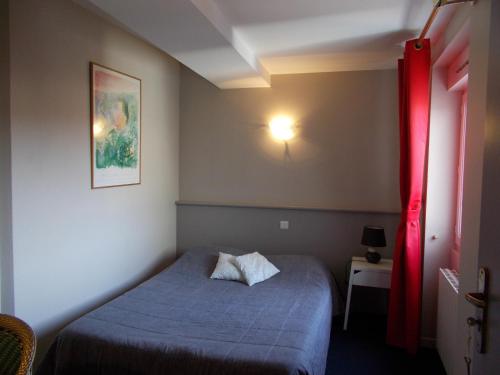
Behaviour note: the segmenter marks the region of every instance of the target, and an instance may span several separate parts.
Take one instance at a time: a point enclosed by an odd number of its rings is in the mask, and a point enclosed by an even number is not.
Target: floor
[[[421,349],[416,357],[409,356],[402,350],[390,347],[385,344],[385,317],[374,315],[352,315],[349,319],[349,326],[347,331],[342,331],[342,318],[334,318],[326,375],[361,375],[366,374],[370,375],[411,374],[440,375],[447,375],[436,351],[432,349]]]

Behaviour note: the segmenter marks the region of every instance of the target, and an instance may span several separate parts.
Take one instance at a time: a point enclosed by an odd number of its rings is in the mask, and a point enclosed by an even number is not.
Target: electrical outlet
[[[283,230],[288,230],[289,228],[289,221],[280,221],[280,229]]]

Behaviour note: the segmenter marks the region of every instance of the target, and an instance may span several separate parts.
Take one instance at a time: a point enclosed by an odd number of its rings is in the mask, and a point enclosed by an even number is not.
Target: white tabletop
[[[392,259],[381,259],[379,263],[369,263],[365,257],[358,257],[354,256],[352,259],[351,269],[356,270],[365,270],[382,271],[386,271],[391,272],[393,263]]]

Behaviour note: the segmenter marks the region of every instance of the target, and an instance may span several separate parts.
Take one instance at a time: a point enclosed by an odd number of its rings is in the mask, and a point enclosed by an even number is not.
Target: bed
[[[294,255],[271,255],[266,257],[282,271],[268,280],[250,287],[239,282],[208,279],[217,261],[217,248],[198,248],[186,252],[174,264],[147,281],[73,322],[61,331],[38,370],[37,375],[123,374],[197,374],[214,375],[289,374],[324,375],[329,342],[332,311],[332,282],[330,273],[324,265],[314,257]]]

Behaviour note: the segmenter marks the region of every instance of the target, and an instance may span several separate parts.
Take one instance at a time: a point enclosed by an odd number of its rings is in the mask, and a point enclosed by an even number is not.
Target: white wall
[[[30,324],[42,335],[131,286],[171,260],[176,255],[176,215],[174,202],[178,198],[179,64],[162,52],[110,24],[71,1],[63,0],[11,0],[11,57],[13,229],[15,313]],[[127,73],[142,79],[142,185],[91,190],[89,124],[89,61],[94,61]]]
[[[461,96],[459,92],[452,92],[447,90],[447,68],[433,68],[428,157],[428,176],[426,197],[424,247],[422,322],[422,337],[427,340],[427,344],[432,344],[435,338],[436,324],[438,276],[439,267],[449,267],[450,253],[454,242],[456,211],[459,139],[460,127],[460,110]]]

